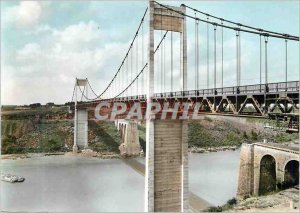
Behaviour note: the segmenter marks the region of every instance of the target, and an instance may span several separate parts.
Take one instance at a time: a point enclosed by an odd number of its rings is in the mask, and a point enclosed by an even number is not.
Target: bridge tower
[[[81,93],[80,93],[82,97],[85,92],[85,96],[88,97],[88,83],[87,79],[77,79],[77,77],[75,81],[74,94],[74,99],[75,103],[74,112],[74,137],[73,152],[78,152],[78,148],[86,148],[88,145],[88,114],[87,109],[78,109],[77,106],[78,97],[77,96],[77,89],[80,89]]]
[[[145,211],[152,212],[157,212],[161,211],[168,212],[182,212],[188,210],[188,181],[187,124],[185,120],[156,120],[151,114],[146,123],[146,155]],[[186,19],[181,13],[185,14],[186,10],[185,6],[176,7],[168,6],[171,10],[157,4],[150,0],[149,3],[149,34],[148,59],[147,94],[147,103],[151,104],[154,93],[154,30],[166,30],[172,33],[180,33],[180,85],[182,91],[186,90],[187,80],[187,51],[186,28]]]

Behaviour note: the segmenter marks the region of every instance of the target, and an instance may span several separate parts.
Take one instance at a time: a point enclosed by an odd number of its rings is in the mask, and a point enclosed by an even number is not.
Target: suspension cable
[[[127,91],[128,91],[129,87],[133,86],[132,85],[139,77],[144,71],[147,66],[148,66],[148,62],[147,62],[138,74],[128,86],[121,92],[116,96],[113,98],[117,98],[118,97]],[[155,54],[161,45],[164,39],[165,39],[168,32],[167,30],[166,33],[164,35],[162,40],[160,41],[155,50],[154,53]]]
[[[97,94],[96,94],[91,86],[90,82],[89,81],[88,79],[87,82],[91,90],[96,97],[97,97]]]
[[[299,37],[286,34],[279,35],[268,32],[258,28],[257,29],[258,32],[244,29],[240,29],[240,31],[249,33],[254,34],[266,36],[272,37],[285,39],[299,41]],[[155,1],[155,3],[169,10],[186,17],[193,19],[195,19],[195,17],[189,15],[179,11],[175,10],[174,9],[167,6],[159,3]],[[217,24],[215,25],[220,26],[222,25],[215,22],[210,21],[198,18],[196,19],[198,20],[212,25]],[[223,27],[228,29],[235,30],[239,29],[240,28],[234,27],[232,27],[227,25],[223,25]],[[210,15],[208,14],[204,14],[208,17],[210,17]],[[240,26],[244,26],[246,25],[238,24]]]
[[[75,88],[77,83],[78,82],[76,82],[73,89],[73,92],[71,102],[72,104],[75,94]],[[77,81],[77,79],[76,77],[76,81]]]
[[[253,27],[248,25],[246,25],[239,23],[235,22],[225,19],[215,16],[211,15],[212,14],[205,13],[196,9],[191,7],[184,4],[181,5],[183,5],[189,9],[194,10],[192,11],[197,12],[207,16],[209,16],[213,18],[217,19],[223,22],[225,22],[236,25],[246,28],[247,28],[258,31],[262,32],[267,33],[275,34],[283,36],[289,36],[291,35],[289,35],[282,33],[275,32],[271,31],[258,28]],[[298,38],[296,36],[290,36],[292,37]]]
[[[127,58],[132,47],[132,45],[134,42],[141,27],[142,23],[143,23],[148,10],[148,7],[147,7],[140,22],[137,30],[134,37],[126,54],[122,61],[122,62],[118,69],[116,73],[108,85],[103,91],[100,95],[99,95],[94,99],[100,98],[108,89],[113,82],[120,71],[121,67],[123,63],[126,59]]]

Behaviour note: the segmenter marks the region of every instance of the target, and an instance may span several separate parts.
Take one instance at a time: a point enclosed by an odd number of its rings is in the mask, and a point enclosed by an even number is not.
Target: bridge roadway
[[[193,113],[196,102],[200,104],[198,114],[205,114],[228,115],[237,116],[262,117],[267,118],[269,113],[273,113],[277,110],[277,115],[288,116],[299,116],[296,112],[299,108],[299,81],[291,81],[287,82],[283,82],[264,84],[248,85],[236,87],[228,87],[212,89],[207,89],[184,91],[158,93],[154,93],[153,102],[158,102],[163,105],[164,102],[169,102],[171,109],[175,102],[179,102],[179,108],[178,117],[183,111],[182,103],[187,102],[192,103],[192,107],[189,110],[189,116]],[[126,118],[130,108],[135,102],[140,102],[143,115],[145,115],[146,108],[147,106],[146,95],[136,95],[134,96],[118,97],[107,99],[101,99],[96,101],[86,102],[77,102],[77,109],[83,109],[94,110],[98,103],[103,102],[111,102],[109,103],[122,102],[127,104],[127,111],[116,117],[119,119]],[[249,104],[254,107],[250,110],[246,108]],[[103,112],[111,111],[112,108],[103,110]],[[161,113],[160,111],[157,115]]]

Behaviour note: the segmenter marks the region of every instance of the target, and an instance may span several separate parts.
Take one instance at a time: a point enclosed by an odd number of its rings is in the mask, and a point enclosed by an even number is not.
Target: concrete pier
[[[82,149],[88,147],[88,113],[86,109],[77,109],[75,110],[74,123],[74,139],[73,152],[77,152],[79,150],[77,149]]]
[[[124,156],[134,156],[139,155],[141,150],[139,140],[139,136],[138,127],[137,123],[136,123],[132,121],[122,121],[122,122],[118,124],[118,128],[121,133],[122,138],[122,142],[120,146],[119,145],[120,154]]]

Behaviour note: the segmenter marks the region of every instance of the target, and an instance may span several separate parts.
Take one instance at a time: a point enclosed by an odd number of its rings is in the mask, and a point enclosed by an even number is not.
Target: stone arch
[[[272,155],[266,154],[261,159],[260,164],[260,168],[259,187],[259,195],[265,194],[269,192],[277,190],[276,189],[276,161],[274,157]]]
[[[291,187],[299,184],[299,161],[297,160],[291,160],[287,162],[284,168],[284,182],[285,188]]]

